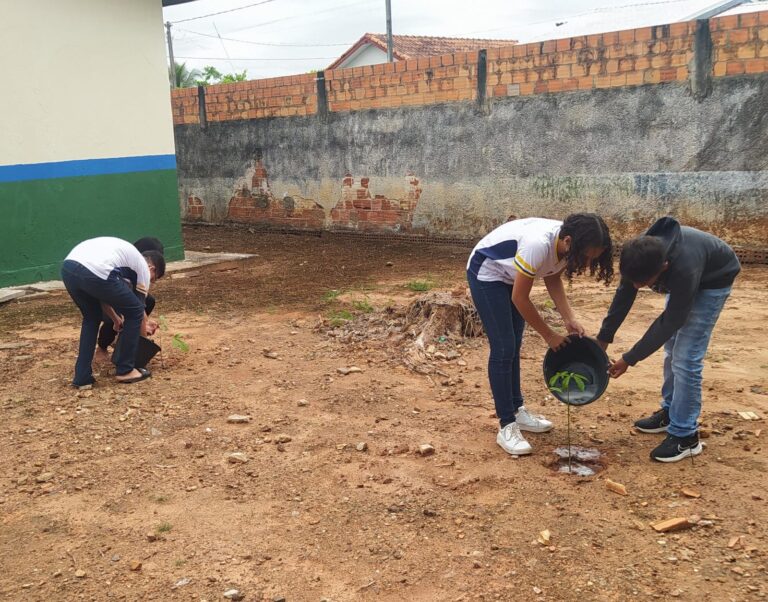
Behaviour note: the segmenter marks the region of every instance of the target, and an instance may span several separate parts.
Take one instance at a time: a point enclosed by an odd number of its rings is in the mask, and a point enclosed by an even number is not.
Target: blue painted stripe
[[[515,240],[506,240],[491,246],[483,248],[477,250],[477,252],[488,258],[496,261],[513,258],[517,254],[518,242]]]
[[[512,258],[516,255],[518,244],[516,240],[506,240],[492,246],[478,249],[475,250],[470,261],[469,268],[475,275],[478,275],[481,267],[485,259],[500,260]]]
[[[176,169],[176,155],[169,155],[155,155],[115,158],[78,160],[46,163],[9,165],[0,166],[0,182],[11,182],[102,175]]]

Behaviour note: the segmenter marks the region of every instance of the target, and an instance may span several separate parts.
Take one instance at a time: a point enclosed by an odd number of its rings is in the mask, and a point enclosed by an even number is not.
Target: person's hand
[[[629,366],[623,358],[618,359],[620,360],[611,361],[611,364],[608,370],[610,377],[614,378],[618,378],[627,371]]]
[[[158,322],[152,319],[148,319],[147,322],[146,327],[147,335],[150,336],[154,335],[157,330],[159,326]]]
[[[596,338],[597,343],[599,346],[603,351],[607,351],[607,349],[609,345],[609,343]]]
[[[117,315],[115,320],[113,320],[113,328],[114,332],[119,333],[122,331],[124,324],[124,320],[123,316]]]
[[[552,351],[557,351],[561,349],[566,346],[570,342],[570,338],[566,336],[563,336],[557,333],[552,333],[548,339],[547,338],[547,343]]]
[[[571,334],[576,335],[580,337],[584,336],[586,332],[585,329],[577,320],[573,319],[574,320],[565,320],[565,327],[569,335]]]

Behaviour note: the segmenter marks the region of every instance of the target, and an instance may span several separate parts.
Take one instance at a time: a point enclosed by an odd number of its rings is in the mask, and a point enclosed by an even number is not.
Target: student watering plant
[[[639,289],[647,286],[656,292],[666,294],[666,307],[641,339],[619,359],[613,362],[609,371],[611,377],[618,378],[630,368],[664,346],[663,382],[661,408],[653,414],[634,422],[636,429],[645,433],[667,433],[667,438],[650,453],[651,459],[663,462],[673,462],[700,454],[703,449],[699,440],[697,422],[701,409],[701,397],[703,362],[715,324],[730,293],[732,284],[740,270],[740,263],[733,249],[714,235],[681,225],[670,216],[656,221],[645,234],[626,243],[622,250],[620,260],[621,281],[597,339],[605,350],[631,309]]]
[[[569,336],[584,336],[585,330],[576,317],[567,299],[561,276],[565,274],[568,279],[586,272],[607,284],[613,277],[612,244],[608,227],[598,215],[587,213],[576,213],[562,221],[540,218],[517,219],[503,224],[484,237],[473,249],[467,264],[467,277],[472,297],[489,340],[490,348],[488,375],[500,427],[496,440],[501,449],[512,455],[531,454],[532,448],[521,432],[546,432],[552,428],[552,423],[543,417],[530,413],[524,405],[520,379],[520,351],[525,323],[529,324],[547,343],[552,350],[559,350],[570,342]],[[529,298],[533,284],[536,279],[543,279],[548,292],[564,322],[566,334],[560,334],[548,326]]]

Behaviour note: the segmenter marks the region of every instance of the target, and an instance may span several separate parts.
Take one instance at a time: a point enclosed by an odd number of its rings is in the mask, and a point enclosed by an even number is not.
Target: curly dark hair
[[[589,275],[608,285],[613,278],[614,271],[613,264],[613,246],[608,227],[601,217],[592,213],[576,213],[568,216],[562,225],[559,236],[561,240],[566,236],[571,236],[571,245],[566,257],[565,275],[570,281],[574,275],[580,275],[589,269]],[[588,248],[604,248],[603,252],[595,259],[591,261],[586,257],[585,253]]]

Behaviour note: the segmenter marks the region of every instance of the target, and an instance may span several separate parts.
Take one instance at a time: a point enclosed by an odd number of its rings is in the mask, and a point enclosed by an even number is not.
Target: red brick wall
[[[487,50],[487,98],[686,81],[689,76],[696,21],[687,22],[554,40]],[[336,112],[475,100],[477,93],[477,52],[464,52],[378,65],[325,71],[328,110]],[[209,121],[217,121],[307,115],[317,113],[317,92],[315,74],[298,75],[206,87],[206,113]],[[711,19],[710,24],[713,41],[713,75],[717,77],[768,72],[768,11]],[[174,124],[199,123],[199,112],[196,88],[172,91]]]
[[[314,74],[299,75],[209,86],[205,87],[206,111],[207,120],[211,122],[272,117],[302,116],[315,113],[317,109],[316,79]],[[199,123],[198,93],[196,88],[172,90],[172,105],[174,124]]]
[[[711,20],[710,26],[713,43],[713,73],[715,77],[762,73],[768,72],[768,11],[752,13],[716,18]]]
[[[190,195],[187,200],[187,208],[186,217],[187,219],[198,220],[202,219],[204,211],[204,204],[202,200],[196,196]]]
[[[477,53],[463,53],[426,57],[406,61],[327,71],[325,75],[328,94],[329,110],[334,111],[385,108],[466,100],[475,98]]]
[[[688,77],[688,64],[693,56],[693,35],[695,31],[695,21],[576,37],[488,50],[488,96],[516,96],[542,93],[640,85],[674,81],[685,81]]]
[[[311,200],[287,197],[280,199],[273,195],[269,185],[267,172],[261,160],[257,158],[254,162],[254,172],[249,186],[247,181],[242,180],[236,185],[234,193],[228,204],[227,219],[233,221],[255,223],[267,223],[273,225],[280,225],[300,229],[320,229],[324,227],[325,219],[325,212],[320,205]]]
[[[337,204],[331,211],[331,225],[336,228],[362,230],[378,230],[385,229],[403,231],[408,231],[412,229],[413,216],[421,194],[418,178],[413,173],[406,176],[406,193],[403,199],[390,199],[383,195],[373,194],[369,188],[370,180],[367,176],[357,180],[349,173],[343,178],[341,198]]]

